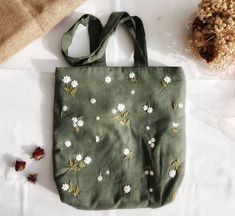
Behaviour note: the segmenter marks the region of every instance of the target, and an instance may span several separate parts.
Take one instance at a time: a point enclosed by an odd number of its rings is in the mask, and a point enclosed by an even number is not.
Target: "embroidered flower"
[[[150,126],[146,126],[146,130],[150,130]]]
[[[130,78],[128,79],[134,79],[136,77],[134,72],[130,72],[132,73],[129,73],[128,77]]]
[[[65,85],[64,89],[65,91],[73,96],[75,95],[77,89],[78,83],[76,80],[73,80],[71,83],[71,78],[68,76],[64,76],[62,80],[63,81]]]
[[[97,116],[96,119],[97,121],[100,120],[100,116]]]
[[[131,94],[134,95],[135,94],[135,90],[131,90]]]
[[[66,112],[68,110],[68,106],[67,105],[63,105],[62,110],[62,111]]]
[[[66,183],[62,184],[61,190],[62,189],[64,191],[68,191],[69,187],[70,186]]]
[[[95,98],[91,98],[90,101],[91,104],[95,104],[96,103],[96,99]]]
[[[71,119],[73,126],[74,127],[76,132],[78,133],[80,129],[80,128],[84,126],[84,123],[83,116],[79,116],[81,117],[72,117]]]
[[[184,103],[179,103],[178,106],[181,110],[182,109],[184,105],[182,104]]]
[[[117,110],[116,109],[112,109],[112,114],[116,114],[117,112]]]
[[[154,174],[155,173],[151,170],[146,170],[144,171],[145,175],[148,175],[153,176]]]
[[[144,171],[145,175],[149,175],[149,170],[146,170]]]
[[[131,186],[129,185],[125,185],[123,188],[124,193],[126,194],[130,193],[131,189]]]
[[[130,72],[132,73],[129,73],[128,77],[129,81],[134,82],[136,82],[136,76],[134,72]]]
[[[72,143],[70,142],[72,141],[68,140],[64,142],[64,144],[66,147],[70,147]]]
[[[88,165],[89,164],[92,162],[92,159],[88,156],[87,155],[84,159],[84,163]]]
[[[163,81],[167,84],[169,84],[171,82],[171,78],[169,76],[165,76],[163,79]]]
[[[96,142],[97,143],[101,140],[100,136],[95,136]]]
[[[168,173],[168,174],[170,178],[174,178],[176,175],[176,170],[175,169],[171,169]]]
[[[153,188],[149,188],[149,192],[152,193],[153,192]]]
[[[100,183],[103,179],[103,176],[102,178],[101,173],[97,178],[97,179]]]
[[[168,86],[171,82],[171,78],[168,76],[163,77],[163,80],[161,82],[161,84],[164,90],[166,90]]]
[[[66,183],[62,184],[61,190],[62,188],[62,190],[67,192],[73,195],[74,197],[79,198],[80,190],[77,184],[77,186],[74,186],[71,180],[70,179],[69,184]]]
[[[124,156],[125,155],[129,155],[130,154],[130,150],[127,148],[126,147],[123,151]]]
[[[71,78],[68,76],[64,76],[62,80],[65,84],[69,84],[71,82]]]
[[[132,151],[129,150],[131,149],[125,148],[124,147],[123,154],[123,158],[126,160],[132,159],[133,153],[132,155]]]
[[[129,112],[124,110],[126,109],[126,108],[124,104],[121,103],[117,105],[117,109],[112,109],[112,112],[115,116],[112,117],[113,119],[118,120],[121,125],[126,126],[130,126],[131,121],[129,116]],[[116,116],[116,114],[118,111],[119,113]]]
[[[110,76],[106,76],[105,79],[105,83],[110,83],[112,79],[111,78]]]
[[[74,79],[71,83],[71,85],[74,89],[75,88],[78,86],[78,82],[75,80]]]
[[[150,138],[152,139],[148,140],[148,143],[151,148],[154,148],[155,146],[155,140],[156,142],[155,138]]]
[[[110,175],[110,170],[106,170],[106,175]]]
[[[76,155],[75,159],[76,157],[76,161],[78,161],[78,162],[82,160],[83,158],[81,154],[77,154],[79,155]]]
[[[119,112],[123,112],[125,109],[125,105],[123,104],[119,104],[117,105],[117,109]]]
[[[155,175],[154,174],[154,173],[151,169],[149,172],[150,177],[151,176]]]
[[[34,174],[29,174],[27,177],[27,181],[32,183],[35,184],[38,180],[38,174],[36,173]]]
[[[172,132],[173,133],[177,133],[178,131],[179,123],[174,123],[173,121],[172,126],[171,130]]]
[[[149,114],[153,113],[153,109],[150,105],[149,102],[143,106],[143,110]]]

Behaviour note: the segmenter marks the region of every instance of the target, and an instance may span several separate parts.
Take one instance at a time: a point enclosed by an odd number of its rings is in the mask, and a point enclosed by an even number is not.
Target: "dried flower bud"
[[[38,161],[38,160],[42,159],[45,155],[44,149],[40,148],[42,147],[37,147],[34,151],[32,155],[32,159],[33,158]]]
[[[26,163],[25,161],[18,161],[18,159],[15,163],[15,170],[18,171],[23,171],[25,169]]]
[[[196,54],[206,61],[210,66],[216,69],[220,69],[228,66],[235,63],[235,4],[234,0],[202,0],[199,6],[198,10],[195,14],[192,20],[190,30],[190,38],[189,40],[190,46]]]
[[[37,173],[35,174],[30,174],[27,176],[27,180],[30,182],[35,184],[38,180],[38,174]]]

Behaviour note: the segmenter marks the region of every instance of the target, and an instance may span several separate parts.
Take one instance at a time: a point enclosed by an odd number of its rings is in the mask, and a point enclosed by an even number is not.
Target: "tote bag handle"
[[[73,66],[77,66],[93,64],[105,64],[105,53],[107,44],[110,37],[119,25],[124,24],[129,33],[131,34],[134,40],[134,60],[135,66],[147,66],[148,64],[147,52],[145,34],[144,27],[142,22],[140,18],[135,16],[131,17],[127,12],[115,12],[110,15],[107,23],[104,28],[100,27],[102,26],[100,22],[97,18],[91,15],[85,15],[78,20],[62,37],[62,53],[69,64]],[[72,42],[72,40],[77,29],[80,24],[87,26],[90,39],[90,43],[91,51],[90,55],[81,57],[72,57],[68,56],[68,49]],[[89,21],[87,20],[92,19]]]

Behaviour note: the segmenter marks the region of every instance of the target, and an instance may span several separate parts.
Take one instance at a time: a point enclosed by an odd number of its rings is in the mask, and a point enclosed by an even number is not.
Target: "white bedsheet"
[[[235,211],[235,73],[235,69],[230,69],[223,73],[215,74],[208,69],[202,62],[196,60],[185,47],[186,21],[196,8],[198,0],[168,0],[162,1],[150,0],[146,1],[140,0],[88,0],[83,5],[46,35],[31,44],[8,61],[0,66],[0,210],[0,216],[63,216],[67,215],[106,216],[135,214],[137,216],[143,214],[165,216],[175,215],[184,216],[233,216]],[[158,209],[145,209],[98,211],[81,211],[60,202],[52,175],[52,159],[51,155],[52,143],[52,114],[54,89],[54,71],[56,66],[68,66],[60,53],[60,42],[61,36],[83,13],[91,13],[99,17],[105,23],[110,12],[124,10],[141,17],[145,25],[150,65],[182,65],[187,77],[187,102],[186,106],[187,118],[186,126],[187,138],[187,157],[186,174],[182,185],[174,203]],[[122,28],[113,37],[108,45],[107,54],[107,65],[132,65],[131,55],[132,49],[131,42]],[[39,182],[35,185],[28,183],[22,173],[16,173],[13,166],[16,158],[27,159],[28,167],[25,175],[29,172],[39,172]],[[88,53],[87,38],[87,32],[81,29],[70,51],[72,55]],[[37,163],[29,159],[28,153],[32,151],[35,145],[42,145],[46,151],[46,157]]]

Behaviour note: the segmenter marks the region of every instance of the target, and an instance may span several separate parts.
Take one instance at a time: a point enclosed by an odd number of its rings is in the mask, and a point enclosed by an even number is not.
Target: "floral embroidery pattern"
[[[112,80],[110,76],[106,76],[104,80],[106,84],[107,82],[107,84],[111,83]]]
[[[168,174],[170,178],[174,178],[176,175],[176,174],[180,172],[181,168],[181,166],[177,160],[173,161],[171,164],[171,168],[168,173]]]
[[[81,117],[72,117],[71,119],[73,126],[74,127],[76,132],[78,133],[80,129],[80,128],[84,126],[84,123],[83,116],[79,116]]]
[[[132,151],[127,148],[124,148],[123,153],[123,158],[126,160],[132,159],[133,155]]]
[[[153,192],[153,188],[149,188],[149,192],[152,193]]]
[[[150,126],[146,126],[146,130],[150,130],[151,129]]]
[[[102,139],[103,137],[96,135],[95,138],[96,143],[99,143]]]
[[[184,106],[182,102],[181,101],[178,105],[175,99],[173,99],[171,103],[173,109],[177,109],[178,108],[182,109]]]
[[[103,179],[102,174],[101,176],[101,172],[100,172],[98,177],[97,178],[97,179],[100,183]]]
[[[76,155],[76,156],[74,160],[70,160],[69,163],[69,167],[68,171],[72,171],[77,172],[82,170],[83,169],[92,162],[92,159],[88,156],[86,156],[83,160],[83,156],[80,154]]]
[[[146,102],[148,103],[143,106],[143,110],[149,114],[153,113],[153,108],[151,107],[149,102]]]
[[[123,188],[124,193],[127,194],[131,192],[131,186],[129,185],[125,185]]]
[[[110,175],[110,170],[106,170],[106,175]]]
[[[125,106],[125,105],[120,103],[120,104],[117,105],[117,109],[112,109],[112,112],[114,115],[112,118],[115,120],[119,121],[120,124],[124,126],[128,126],[129,127],[131,123],[130,117],[129,116],[129,112],[124,110],[126,109]]]
[[[72,144],[70,140],[66,140],[64,143],[64,144],[68,149]]]
[[[177,134],[178,130],[179,123],[174,123],[173,121],[172,125],[171,132],[175,134],[176,132]]]
[[[95,104],[96,103],[96,99],[95,98],[91,98],[90,101],[91,104]]]
[[[151,170],[147,169],[144,171],[145,175],[147,175],[154,176],[154,172]]]
[[[129,73],[128,77],[129,81],[134,82],[136,82],[136,76],[134,72],[130,72],[132,73]]]
[[[77,89],[78,83],[76,80],[73,80],[73,82],[69,76],[64,76],[62,80],[65,85],[64,89],[65,91],[73,96],[75,95]]]
[[[155,138],[150,138],[152,139],[148,140],[148,145],[152,148],[156,147],[155,146],[155,140],[156,142]]]
[[[63,113],[67,111],[68,110],[68,106],[67,105],[63,105],[61,112],[61,119],[63,117]]]
[[[79,198],[80,190],[78,186],[78,185],[74,187],[72,182],[70,179],[69,183],[65,183],[61,185],[63,186],[60,188],[64,191],[68,191],[67,192],[72,194],[74,197]]]
[[[135,90],[131,90],[131,95],[134,95],[135,94]]]
[[[171,78],[169,76],[165,76],[164,78],[163,76],[163,80],[162,78],[161,84],[164,90],[166,90],[168,86],[171,82]]]

